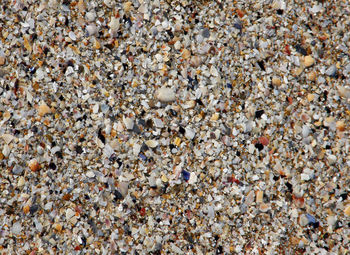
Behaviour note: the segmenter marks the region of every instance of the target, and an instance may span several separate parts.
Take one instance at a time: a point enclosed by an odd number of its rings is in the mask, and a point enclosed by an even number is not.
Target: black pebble
[[[105,142],[105,138],[103,134],[102,133],[102,129],[100,128],[98,132],[98,137],[102,142],[104,145],[106,141]]]
[[[260,143],[256,143],[255,146],[259,151],[263,150],[264,146]]]
[[[259,110],[255,112],[255,118],[262,118],[260,117],[264,114],[264,110]]]
[[[278,15],[283,15],[283,10],[282,9],[278,9],[277,12]]]
[[[119,200],[123,199],[123,195],[117,190],[114,191],[115,200]]]
[[[35,204],[31,206],[29,210],[31,214],[34,214],[37,210],[38,212],[39,206],[37,204]]]
[[[84,150],[80,147],[82,146],[76,146],[75,149],[78,154],[81,154],[83,151]]]
[[[49,165],[49,168],[53,170],[57,170],[55,169],[57,168],[55,163],[51,162]]]
[[[293,190],[292,184],[291,184],[288,182],[285,183],[285,184],[287,187],[290,193],[291,192],[292,194]]]
[[[179,128],[179,132],[183,135],[185,134],[185,129],[184,128],[180,126]]]
[[[264,61],[260,60],[262,61],[259,61],[257,62],[260,68],[264,71],[265,71]]]
[[[299,44],[298,43],[295,47],[296,51],[304,56],[308,55],[307,54],[307,51]]]

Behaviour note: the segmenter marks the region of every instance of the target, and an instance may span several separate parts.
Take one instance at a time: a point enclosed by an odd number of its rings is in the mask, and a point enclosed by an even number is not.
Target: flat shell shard
[[[167,103],[172,102],[176,100],[176,96],[174,91],[171,88],[163,87],[159,89],[158,89],[156,93],[156,97],[159,101]]]

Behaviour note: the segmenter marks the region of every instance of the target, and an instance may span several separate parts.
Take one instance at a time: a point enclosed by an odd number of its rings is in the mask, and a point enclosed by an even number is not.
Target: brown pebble
[[[191,56],[191,52],[189,50],[185,49],[182,51],[182,56],[184,60],[185,58],[185,60],[189,58]]]
[[[4,65],[5,63],[5,57],[1,56],[0,57],[0,66]]]
[[[272,80],[272,85],[276,86],[280,86],[281,84],[281,80],[279,78],[275,77],[273,77]]]
[[[51,108],[44,102],[38,107],[38,112],[39,116],[44,116],[44,115],[52,112]]]
[[[28,165],[30,169],[34,172],[38,171],[40,169],[40,165],[36,159],[32,159],[29,163]]]
[[[29,213],[30,209],[30,206],[29,205],[25,205],[23,208],[23,212],[26,214]]]

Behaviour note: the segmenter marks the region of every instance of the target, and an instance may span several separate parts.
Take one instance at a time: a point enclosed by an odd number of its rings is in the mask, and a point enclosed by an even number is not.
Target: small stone
[[[269,143],[269,139],[268,138],[263,136],[264,137],[259,137],[258,139],[259,143],[265,146],[267,146]]]
[[[168,182],[168,177],[167,179],[166,175],[162,175],[161,180],[164,182]]]
[[[307,96],[307,100],[310,102],[314,100],[315,96],[314,94],[308,94]]]
[[[256,193],[256,203],[261,203],[263,200],[263,191],[262,190],[258,190]]]
[[[189,184],[193,184],[196,183],[198,178],[196,173],[192,172],[191,171],[190,177],[188,182]]]
[[[120,182],[118,185],[119,190],[123,197],[126,197],[128,193],[128,190],[129,186],[128,182]]]
[[[191,56],[191,52],[187,49],[183,49],[182,54],[182,58],[186,60]]]
[[[178,137],[177,136],[174,140],[174,144],[177,146],[180,146],[181,143],[181,139]]]
[[[92,178],[96,176],[95,175],[93,171],[88,171],[86,174],[86,175],[88,178]]]
[[[12,226],[11,230],[14,235],[19,235],[22,231],[22,226],[20,222],[15,222]]]
[[[191,175],[188,171],[184,170],[180,173],[182,173],[182,176],[185,181],[189,181],[190,177],[190,175]]]
[[[17,186],[20,187],[24,186],[25,182],[25,178],[22,176],[18,179]]]
[[[5,57],[1,56],[0,57],[0,66],[4,65],[5,63]]]
[[[331,77],[334,77],[336,74],[337,70],[336,65],[333,65],[329,67],[325,72],[325,74]]]
[[[88,12],[87,12],[85,16],[85,18],[88,20],[86,21],[93,22],[94,21],[96,17],[96,13],[92,11]]]
[[[309,222],[309,221],[305,214],[302,214],[299,219],[299,224],[302,226],[306,226]]]
[[[217,121],[218,120],[220,115],[218,114],[220,113],[215,113],[211,116],[210,120],[213,121]]]
[[[134,120],[128,117],[123,117],[123,122],[127,130],[132,130],[134,126]]]
[[[345,131],[345,125],[344,121],[338,121],[337,120],[336,125],[337,130],[342,132]]]
[[[149,140],[144,143],[148,146],[148,147],[153,148],[157,147],[159,143],[157,142],[159,141],[153,140]]]
[[[130,11],[132,7],[132,2],[129,1],[123,4],[125,5],[122,7],[124,7],[124,11],[127,13],[130,12]]]
[[[13,135],[9,134],[4,134],[3,133],[2,138],[5,142],[6,144],[10,144],[11,142],[15,137]]]
[[[350,88],[345,87],[341,86],[338,87],[338,92],[340,97],[348,99],[349,97],[350,99]]]
[[[29,205],[25,205],[23,208],[23,212],[26,214],[28,214],[30,210],[30,206]]]
[[[96,34],[98,31],[97,26],[93,24],[91,24],[86,27],[87,35],[87,36],[91,36]]]
[[[76,41],[77,38],[76,37],[75,33],[72,31],[70,31],[68,35],[71,40]]]
[[[176,50],[180,50],[180,49],[182,45],[180,41],[179,40],[175,42],[174,47]]]
[[[259,209],[261,212],[266,212],[270,209],[270,205],[265,203],[261,203],[260,202]]]
[[[53,224],[53,228],[58,232],[61,232],[62,230],[62,225],[58,223],[54,223],[56,224]]]
[[[172,102],[176,100],[176,96],[174,92],[171,88],[163,87],[156,91],[156,97],[159,101],[167,103]]]
[[[194,67],[199,67],[201,65],[202,61],[201,57],[197,56],[192,56],[190,62],[190,64]]]
[[[3,146],[2,154],[4,157],[8,157],[11,151],[10,147],[6,144]]]
[[[312,72],[309,72],[307,76],[310,81],[316,81],[317,76],[315,71],[310,71]]]
[[[70,220],[75,214],[75,212],[70,208],[69,207],[66,211],[65,216],[66,216],[66,220]]]
[[[273,77],[271,83],[272,81],[272,85],[276,86],[280,86],[281,84],[281,80],[279,78],[275,77]]]
[[[208,28],[204,28],[202,31],[202,36],[205,38],[209,38],[210,36],[210,32]]]
[[[194,138],[195,134],[194,130],[190,128],[186,128],[185,131],[185,136],[187,139],[192,140]]]
[[[35,172],[41,169],[40,165],[36,159],[32,159],[28,164],[29,168],[34,172]]]
[[[328,159],[329,164],[332,165],[336,163],[337,159],[338,158],[334,155],[328,155],[327,159]]]
[[[349,217],[350,217],[350,203],[344,210],[344,214]]]
[[[306,56],[304,59],[304,63],[305,67],[312,67],[310,66],[314,65],[315,61],[313,57],[309,56]]]
[[[43,116],[52,112],[51,108],[44,102],[42,102],[40,106],[38,108],[38,112],[39,116]]]
[[[23,170],[23,168],[19,165],[15,165],[12,170],[12,173],[16,175],[18,175],[22,174]]]

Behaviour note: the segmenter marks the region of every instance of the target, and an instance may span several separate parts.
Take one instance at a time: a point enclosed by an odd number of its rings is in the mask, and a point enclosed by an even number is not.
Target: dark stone
[[[265,68],[264,61],[262,60],[257,62],[260,68],[264,71],[265,71]]]
[[[76,152],[79,154],[83,153],[83,151],[82,147],[78,145],[78,146],[75,147]]]
[[[49,168],[53,170],[56,170],[57,167],[55,163],[51,162],[49,165]]]
[[[100,128],[98,131],[98,137],[101,141],[104,145],[106,141],[105,138],[105,137],[102,133],[102,129]]]
[[[262,118],[260,117],[264,114],[264,110],[257,110],[255,113],[255,118],[259,118],[257,119]]]
[[[119,200],[123,199],[123,195],[116,189],[114,192],[115,200]]]
[[[35,204],[31,206],[29,210],[31,214],[33,214],[38,211],[39,207],[39,205]]]
[[[304,56],[308,55],[307,54],[307,51],[299,44],[298,43],[295,47],[296,51]]]
[[[259,151],[263,150],[264,146],[260,143],[256,143],[255,146]]]

